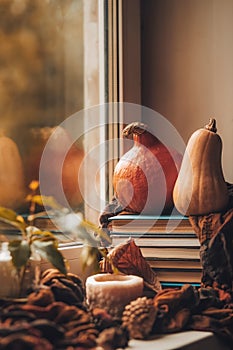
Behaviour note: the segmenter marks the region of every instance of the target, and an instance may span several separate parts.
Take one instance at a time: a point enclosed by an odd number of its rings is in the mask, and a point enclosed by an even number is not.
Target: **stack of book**
[[[130,238],[134,240],[136,244],[140,247],[142,253],[152,268],[157,274],[160,280],[163,285],[180,285],[186,283],[191,283],[199,286],[201,281],[202,269],[199,256],[200,244],[198,239],[187,217],[179,216],[158,216],[132,215],[127,214],[114,216],[109,219],[109,228],[113,247],[121,243],[127,242]]]

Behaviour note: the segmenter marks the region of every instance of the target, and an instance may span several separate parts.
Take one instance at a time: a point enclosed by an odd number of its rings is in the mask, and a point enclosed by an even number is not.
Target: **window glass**
[[[1,43],[0,58],[0,104],[1,108],[0,143],[0,160],[1,164],[0,185],[0,205],[12,208],[21,213],[29,213],[29,204],[24,200],[32,180],[38,180],[40,158],[45,144],[54,128],[70,115],[84,108],[84,60],[83,21],[84,1],[80,0],[0,0],[0,39]],[[83,158],[83,140],[80,138],[75,141],[76,153],[72,153],[72,157]],[[79,118],[80,128],[83,128],[83,119]],[[56,164],[51,162],[50,167],[55,169]],[[77,206],[77,197],[72,205]],[[68,137],[64,132],[64,138]]]

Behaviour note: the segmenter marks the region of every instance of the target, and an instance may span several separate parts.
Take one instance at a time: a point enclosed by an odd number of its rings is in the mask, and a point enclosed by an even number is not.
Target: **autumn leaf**
[[[133,239],[131,239],[126,243],[120,244],[111,250],[108,254],[108,258],[114,267],[115,266],[122,273],[130,275],[130,274],[139,276],[143,278],[145,285],[156,292],[161,291],[161,285],[155,272],[153,271],[148,263],[143,256],[139,247],[135,243]]]

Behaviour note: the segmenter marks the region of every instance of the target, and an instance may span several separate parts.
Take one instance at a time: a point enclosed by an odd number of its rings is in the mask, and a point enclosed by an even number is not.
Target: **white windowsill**
[[[209,349],[214,350],[230,350],[230,348],[221,342],[214,334],[210,332],[194,331],[187,331],[164,335],[164,334],[156,336],[153,340],[139,341],[141,340],[130,340],[128,350],[152,350],[156,349],[161,350],[176,350],[180,349],[185,350],[205,350]]]

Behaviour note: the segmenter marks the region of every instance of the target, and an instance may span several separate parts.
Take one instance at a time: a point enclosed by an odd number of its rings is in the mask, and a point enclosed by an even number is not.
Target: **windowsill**
[[[194,331],[186,331],[184,332],[177,332],[179,333],[157,335],[157,336],[150,340],[143,341],[139,340],[131,340],[129,343],[129,350],[150,350],[154,349],[165,350],[176,350],[180,349],[185,350],[200,350],[204,349],[219,350],[229,350],[231,349],[220,341],[214,334],[210,332]]]

